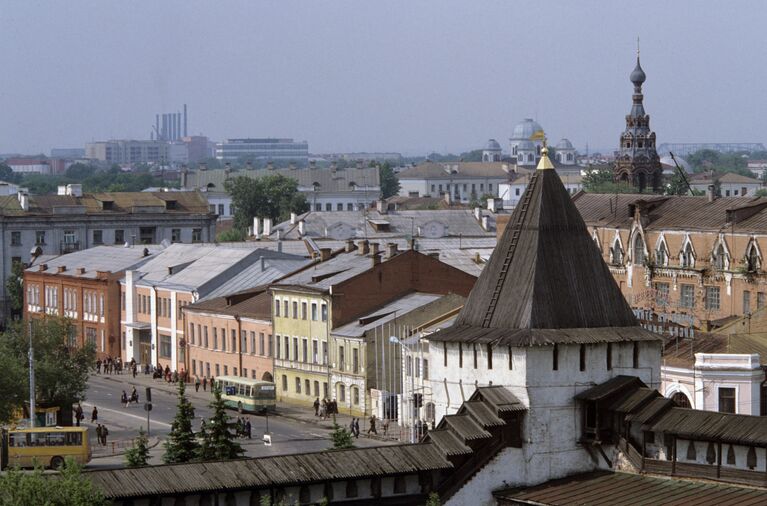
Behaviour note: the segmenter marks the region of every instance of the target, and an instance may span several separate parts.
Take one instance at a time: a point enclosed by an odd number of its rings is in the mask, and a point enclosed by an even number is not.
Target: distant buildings
[[[515,169],[514,165],[507,162],[435,162],[427,161],[416,166],[401,171],[398,175],[400,186],[399,195],[409,197],[441,197],[447,194],[453,201],[465,203],[482,198],[487,195],[498,196],[498,186],[509,179],[509,173]]]
[[[65,170],[68,164],[64,159],[58,158],[37,158],[17,157],[15,158],[9,158],[3,161],[16,173],[27,174],[34,174],[51,175],[62,174]]]
[[[167,142],[154,140],[111,140],[90,143],[86,144],[85,155],[87,159],[94,160],[111,164],[128,164],[169,162],[169,145]]]
[[[85,158],[85,148],[52,148],[50,154],[51,158],[60,158],[70,160],[75,160]]]
[[[767,160],[749,160],[747,163],[747,167],[758,179],[762,179],[764,175],[765,170],[767,170]]]
[[[750,152],[761,151],[767,150],[763,143],[663,143],[658,146],[658,152],[672,152],[676,155],[684,157],[701,150],[711,150],[723,153]]]
[[[304,141],[295,141],[290,138],[240,138],[236,139],[228,139],[215,145],[215,158],[224,161],[255,160],[295,162],[305,166],[309,160],[308,143]]]
[[[718,192],[718,196],[727,197],[736,196],[747,197],[752,197],[764,186],[760,180],[752,178],[735,173],[725,173],[723,174],[697,174],[693,176],[688,176],[691,189],[704,192],[709,192],[709,187],[713,185]]]

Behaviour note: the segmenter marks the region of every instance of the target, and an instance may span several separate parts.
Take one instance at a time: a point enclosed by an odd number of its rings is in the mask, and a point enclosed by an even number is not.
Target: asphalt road
[[[144,389],[137,389],[141,402],[126,407],[119,402],[124,388],[129,396],[132,388],[127,382],[129,376],[91,376],[86,400],[82,404],[86,417],[84,425],[91,428],[92,436],[95,440],[95,427],[98,422],[106,425],[109,430],[109,441],[130,439],[136,436],[140,427],[147,428],[146,413],[143,408]],[[304,422],[272,415],[268,416],[268,428],[272,441],[272,446],[267,446],[261,441],[266,429],[266,416],[247,415],[252,425],[252,440],[239,439],[249,457],[297,453],[323,450],[332,447],[329,430]],[[163,438],[168,434],[176,411],[177,396],[154,388],[152,394],[153,409],[150,414],[150,436]],[[94,458],[86,468],[109,468],[124,466],[124,455]],[[206,401],[190,397],[195,410],[194,430],[199,430],[201,419],[210,417],[211,411]],[[375,440],[361,438],[355,442],[357,446],[378,446],[385,443]],[[152,464],[161,464],[162,446],[161,442],[152,452]],[[96,423],[90,423],[92,409],[94,405],[98,408],[98,419]],[[232,409],[229,414],[235,419],[239,414]]]

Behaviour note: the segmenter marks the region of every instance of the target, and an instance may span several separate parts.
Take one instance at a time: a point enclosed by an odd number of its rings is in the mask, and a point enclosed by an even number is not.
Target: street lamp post
[[[416,440],[414,414],[415,408],[414,397],[415,387],[414,372],[413,368],[415,367],[413,360],[413,354],[410,348],[397,337],[392,335],[389,340],[391,343],[400,345],[407,353],[411,359],[412,366],[410,375],[411,383],[411,391],[408,398],[410,425],[410,442],[415,444]],[[404,374],[407,370],[407,368],[403,366],[402,389],[405,394],[405,381]]]

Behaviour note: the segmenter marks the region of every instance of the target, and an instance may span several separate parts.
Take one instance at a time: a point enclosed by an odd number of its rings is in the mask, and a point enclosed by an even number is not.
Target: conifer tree
[[[139,435],[134,442],[133,446],[126,451],[125,456],[128,467],[140,467],[148,465],[149,453],[148,442],[148,438],[142,427],[139,431]]]
[[[165,453],[162,460],[166,463],[179,463],[188,462],[194,459],[197,455],[197,450],[199,446],[192,428],[192,422],[194,418],[194,408],[188,399],[185,394],[185,385],[183,381],[179,381],[177,412],[171,427],[171,430],[165,442]]]
[[[340,426],[336,423],[334,423],[333,431],[331,434],[331,438],[333,442],[333,449],[343,449],[354,448],[354,445],[351,432]]]
[[[197,453],[199,459],[204,460],[222,460],[235,459],[241,457],[244,451],[240,445],[235,439],[235,436],[231,430],[233,426],[227,413],[224,402],[221,396],[221,391],[219,386],[214,386],[214,399],[209,406],[213,412],[205,428],[202,432],[202,442],[200,445],[200,449]]]

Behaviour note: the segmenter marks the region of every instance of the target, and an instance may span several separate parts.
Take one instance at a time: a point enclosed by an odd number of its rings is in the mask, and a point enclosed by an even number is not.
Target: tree
[[[582,180],[584,190],[591,193],[636,193],[639,191],[627,183],[615,183],[613,180],[613,173],[612,169],[606,166],[592,168],[586,170]]]
[[[71,165],[66,169],[65,173],[66,177],[76,180],[81,181],[85,179],[94,175],[96,171],[96,167],[78,162]]]
[[[85,398],[89,370],[95,360],[95,347],[90,343],[85,343],[81,348],[69,339],[75,335],[75,329],[67,319],[49,317],[44,319],[32,321],[36,394],[36,401],[39,406],[61,406],[65,421],[71,414],[71,408],[74,403]],[[17,361],[24,373],[16,381],[14,388],[3,393],[1,402],[5,402],[6,392],[13,396],[15,391],[28,392],[28,366],[29,326],[21,322],[17,322],[7,328],[0,338],[0,357],[5,357]]]
[[[665,195],[689,195],[690,188],[685,180],[679,172],[675,171],[665,188]]]
[[[202,440],[197,451],[197,458],[201,460],[226,460],[235,459],[241,457],[244,452],[240,444],[236,442],[235,437],[231,431],[232,424],[229,416],[226,412],[225,405],[221,395],[220,387],[217,384],[213,389],[214,399],[210,404],[213,413],[205,428],[201,430],[201,436]]]
[[[14,262],[11,269],[11,273],[6,282],[6,293],[8,298],[12,316],[16,319],[21,316],[23,307],[23,264],[20,262]]]
[[[165,453],[162,460],[166,463],[182,463],[192,461],[197,455],[199,446],[192,428],[192,422],[194,418],[194,408],[188,399],[185,394],[185,385],[183,381],[179,381],[178,394],[177,413],[171,426],[171,430],[165,442]]]
[[[385,162],[379,166],[379,171],[381,192],[384,199],[397,195],[400,189],[400,185],[398,179],[389,162]]]
[[[142,427],[139,431],[138,437],[134,441],[133,446],[126,451],[125,456],[127,467],[142,467],[148,465],[149,455],[148,438]]]
[[[21,180],[21,175],[17,173],[13,172],[10,166],[4,163],[0,163],[0,181],[3,181],[13,183],[19,183]]]
[[[354,448],[354,442],[353,444],[352,434],[344,428],[340,426],[336,423],[334,423],[333,430],[331,434],[331,439],[333,442],[333,449],[343,449]]]
[[[767,189],[762,188],[762,189],[757,190],[755,194],[756,197],[767,197]]]
[[[441,504],[439,496],[437,492],[431,492],[429,495],[425,506],[440,506]]]
[[[45,475],[40,468],[31,473],[21,471],[17,469],[12,469],[0,477],[0,504],[17,506],[34,505],[59,506],[106,506],[110,504],[99,490],[81,472],[81,467],[73,461],[68,459],[66,464],[58,475]]]
[[[298,182],[294,179],[277,174],[264,176],[256,179],[245,176],[240,176],[226,181],[225,186],[226,191],[232,196],[232,203],[235,207],[234,227],[243,230],[250,226],[254,217],[268,217],[274,220],[285,219],[292,213],[302,213],[307,211],[309,206],[304,195],[298,192]]]
[[[238,242],[245,241],[246,237],[245,231],[241,229],[235,228],[223,231],[218,234],[217,239],[218,242]]]

